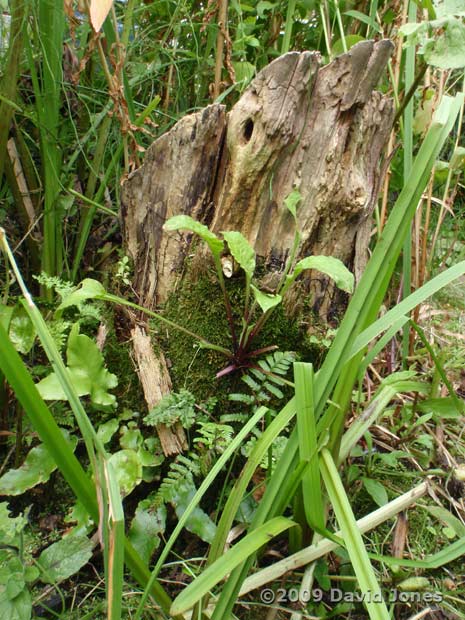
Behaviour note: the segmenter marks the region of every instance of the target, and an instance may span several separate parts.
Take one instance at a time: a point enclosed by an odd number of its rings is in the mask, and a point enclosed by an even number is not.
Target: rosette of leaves
[[[337,287],[346,292],[352,293],[354,285],[354,276],[339,259],[329,256],[309,256],[296,261],[301,238],[298,225],[297,206],[301,199],[300,193],[296,189],[283,201],[294,219],[296,229],[292,248],[275,292],[271,293],[261,290],[259,284],[253,282],[256,268],[256,253],[245,237],[238,231],[222,231],[222,240],[203,224],[186,215],[178,215],[171,218],[164,224],[164,229],[170,231],[187,231],[197,234],[207,245],[211,253],[219,283],[222,291],[232,344],[232,350],[227,354],[228,363],[216,376],[220,377],[240,369],[253,367],[255,358],[277,347],[272,346],[254,350],[253,346],[255,339],[271,316],[274,310],[282,301],[285,294],[300,275],[307,270],[317,270],[332,279]],[[225,283],[222,259],[228,253],[245,274],[245,297],[240,332],[235,324],[230,300]]]

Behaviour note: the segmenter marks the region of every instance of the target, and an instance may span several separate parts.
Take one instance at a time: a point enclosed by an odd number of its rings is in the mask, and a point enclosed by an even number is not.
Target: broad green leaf
[[[194,233],[201,237],[203,241],[207,243],[212,253],[217,258],[223,250],[225,244],[217,236],[208,229],[208,227],[187,215],[178,215],[172,217],[166,221],[163,227],[164,229],[169,231],[180,230],[186,230]]]
[[[123,426],[120,430],[120,444],[121,448],[133,450],[137,452],[142,447],[144,439],[142,433],[139,428],[130,425],[129,427]]]
[[[17,469],[9,469],[0,479],[0,494],[5,495],[19,495],[38,484],[48,481],[51,474],[56,468],[57,464],[45,445],[42,444],[31,449],[28,454],[23,464]],[[63,430],[63,441],[66,442],[73,451],[77,444],[77,437],[70,435]]]
[[[379,481],[365,477],[361,479],[366,490],[378,506],[382,507],[388,503],[388,496],[385,487]]]
[[[38,562],[42,570],[41,579],[44,583],[58,583],[69,577],[75,573],[89,561],[92,555],[93,545],[92,541],[86,536],[81,534],[74,535],[70,534],[59,541],[53,544],[42,552],[38,559]]]
[[[294,189],[284,200],[284,204],[296,220],[297,216],[297,207],[302,198],[301,194],[298,190]]]
[[[23,589],[19,595],[12,599],[8,598],[6,590],[6,586],[0,584],[0,617],[9,620],[30,620],[32,612],[32,606],[31,595],[27,589]]]
[[[17,537],[27,524],[27,520],[21,515],[15,517],[11,517],[7,502],[0,502],[0,539],[3,544],[7,544],[14,545]]]
[[[247,61],[233,61],[233,65],[237,83],[246,80],[250,80],[254,77],[256,70],[254,65]]]
[[[417,23],[410,22],[403,25],[399,28],[399,32],[408,38],[414,35],[418,36],[420,33],[427,32],[427,25],[425,22],[421,22]],[[408,39],[408,43],[411,43],[410,39]]]
[[[123,449],[115,453],[110,456],[109,460],[112,465],[123,497],[127,496],[142,480],[142,465],[138,456],[134,450]]]
[[[328,276],[333,279],[337,287],[351,294],[354,288],[354,276],[345,266],[340,260],[330,256],[309,256],[298,261],[292,273],[286,279],[286,288],[305,270],[316,270]]]
[[[106,291],[100,282],[89,278],[82,281],[78,288],[70,294],[67,298],[62,301],[57,310],[60,311],[66,308],[74,305],[78,306],[88,299],[94,299],[99,297],[105,295]]]
[[[295,525],[293,521],[284,517],[275,517],[250,533],[206,569],[188,586],[174,600],[170,610],[172,615],[179,615],[190,609],[207,593],[245,559],[266,544],[277,535]]]
[[[107,444],[111,439],[119,427],[119,421],[117,418],[113,418],[108,421],[102,424],[98,427],[97,434],[98,438],[101,440],[103,445]]]
[[[255,299],[264,313],[278,305],[282,300],[281,295],[277,294],[271,294],[265,293],[261,291],[253,285],[250,286],[253,292]]]
[[[448,20],[443,32],[426,43],[424,47],[424,58],[427,63],[442,69],[457,69],[465,67],[465,26],[462,21],[451,17]]]
[[[0,304],[0,323],[7,332],[9,327],[9,326],[12,315],[14,310],[14,306],[6,306],[2,304]]]
[[[422,508],[426,510],[431,514],[437,519],[441,521],[447,526],[452,529],[455,534],[459,537],[465,537],[465,525],[456,517],[448,510],[442,507],[438,506],[422,506]]]
[[[89,395],[94,404],[106,406],[113,406],[116,402],[116,397],[107,391],[117,386],[117,376],[108,371],[104,366],[104,360],[102,354],[93,340],[84,334],[79,334],[79,327],[76,323],[72,329],[68,340],[67,357],[67,370],[74,388],[79,396]],[[64,390],[56,373],[52,373],[39,382],[36,386],[44,400],[67,400]]]
[[[216,526],[206,512],[197,505],[189,516],[185,524],[185,528],[189,531],[193,533],[206,542],[210,543],[213,541],[216,531]],[[170,500],[175,509],[177,517],[180,519],[188,507],[197,490],[193,484],[187,483],[181,484],[173,488]]]
[[[38,568],[34,565],[35,566],[28,565],[30,566],[24,566],[24,579],[27,583],[31,583],[35,581],[39,578],[40,572]]]
[[[63,442],[61,433],[52,414],[40,396],[24,363],[14,348],[0,323],[0,340],[3,344],[0,348],[0,367],[24,409],[40,438],[47,446],[55,458],[62,474],[95,523],[99,521],[99,511],[94,486],[66,442]],[[141,587],[145,587],[147,583],[147,570],[144,564],[128,540],[126,538],[125,543],[126,564]],[[153,580],[147,592],[152,594],[163,609],[167,611],[172,601],[158,581]],[[10,617],[2,614],[0,609],[0,617]],[[40,325],[40,312],[37,316]]]
[[[5,597],[10,600],[16,599],[26,587],[24,576],[24,566],[18,555],[9,549],[0,550],[0,590],[3,590]]]
[[[148,499],[139,503],[128,534],[128,538],[145,562],[149,564],[154,551],[159,546],[160,540],[159,535],[165,531],[167,509],[163,504],[155,509],[150,507],[150,500]]]
[[[350,35],[345,35],[345,42],[347,50],[348,50],[358,43],[366,39],[362,36],[354,34]],[[335,41],[332,47],[332,52],[336,55],[340,55],[345,53],[343,43],[341,38]]]
[[[465,0],[433,0],[433,3],[437,18],[446,17],[448,16],[465,12]]]
[[[10,339],[17,351],[23,354],[27,354],[32,347],[36,336],[36,331],[33,324],[26,311],[22,306],[15,307],[10,321],[9,330],[9,335]]]
[[[250,281],[255,270],[256,259],[254,251],[245,237],[240,232],[226,231],[227,232],[222,232],[223,236],[227,243],[232,256],[235,260],[245,272]]]
[[[432,413],[440,419],[453,419],[461,416],[457,410],[457,401],[450,397],[445,397],[443,398],[434,398],[425,400],[418,403],[418,408],[421,412]],[[465,403],[462,402],[462,413],[465,413]]]
[[[260,0],[257,5],[256,7],[257,15],[259,18],[263,18],[265,13],[273,10],[277,3],[273,3],[266,0]]]

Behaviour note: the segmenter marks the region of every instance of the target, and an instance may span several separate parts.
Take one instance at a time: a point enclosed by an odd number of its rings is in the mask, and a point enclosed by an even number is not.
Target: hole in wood
[[[254,128],[254,124],[253,120],[250,118],[246,120],[246,121],[243,128],[243,136],[244,138],[246,143],[249,142],[252,136]]]

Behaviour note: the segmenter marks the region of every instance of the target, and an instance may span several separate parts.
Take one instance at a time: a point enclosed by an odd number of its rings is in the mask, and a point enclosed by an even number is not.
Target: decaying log
[[[227,116],[223,106],[215,104],[184,118],[150,147],[143,166],[125,181],[122,196],[122,220],[125,243],[135,267],[134,287],[140,303],[148,307],[163,303],[173,288],[190,247],[190,235],[162,231],[163,222],[174,214],[185,213],[211,226],[214,231],[235,230],[241,232],[254,247],[269,272],[282,271],[294,237],[293,220],[283,201],[292,190],[298,189],[302,198],[298,208],[299,225],[302,233],[300,256],[323,254],[338,257],[359,276],[366,260],[372,210],[377,199],[381,159],[393,121],[393,102],[374,89],[393,49],[390,41],[366,42],[357,45],[321,69],[319,53],[291,52],[275,60],[256,76],[238,102]],[[336,301],[330,284],[319,275],[309,273],[305,281],[306,289],[312,293],[312,306],[322,314],[328,314]],[[154,381],[159,381],[155,363],[150,370]]]

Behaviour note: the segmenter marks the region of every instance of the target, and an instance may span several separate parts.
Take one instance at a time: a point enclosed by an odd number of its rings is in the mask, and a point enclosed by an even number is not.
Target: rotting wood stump
[[[284,199],[296,188],[302,197],[298,210],[302,239],[298,258],[314,254],[332,255],[340,259],[359,277],[366,262],[372,213],[377,197],[381,174],[381,160],[393,122],[394,108],[392,100],[374,89],[386,65],[393,47],[389,40],[362,42],[320,69],[320,54],[313,52],[291,52],[275,60],[258,74],[229,113],[218,103],[183,118],[148,149],[143,166],[133,173],[123,185],[121,216],[126,249],[134,263],[134,287],[140,304],[151,309],[164,303],[180,277],[191,242],[190,235],[164,232],[163,224],[171,215],[187,214],[208,225],[216,232],[227,230],[241,231],[263,260],[269,281],[283,268],[295,235],[292,217],[284,205]],[[171,387],[162,352],[155,354],[140,316],[132,329],[134,355],[148,406],[152,407]],[[305,273],[299,284],[299,294],[311,291],[312,307],[323,316],[328,316],[341,301],[330,282],[319,274]],[[187,447],[183,428],[158,430],[165,454],[173,454]]]

